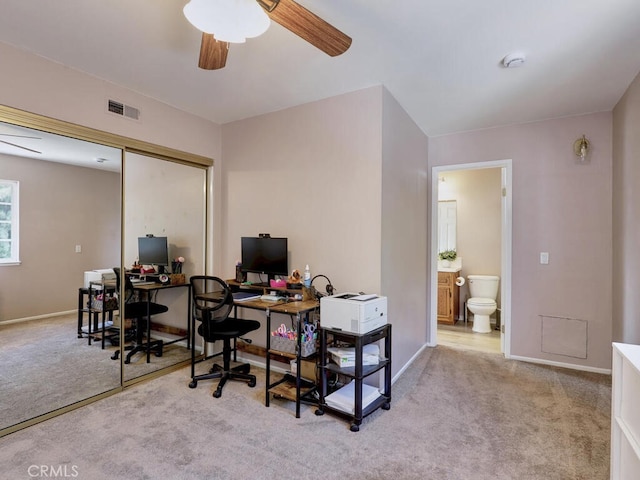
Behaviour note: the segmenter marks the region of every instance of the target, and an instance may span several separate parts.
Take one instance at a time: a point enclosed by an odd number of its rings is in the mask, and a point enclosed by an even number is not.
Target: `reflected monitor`
[[[169,264],[168,245],[167,237],[146,236],[146,237],[138,237],[138,262],[142,265],[151,265],[158,266],[158,273],[164,273],[165,269]]]

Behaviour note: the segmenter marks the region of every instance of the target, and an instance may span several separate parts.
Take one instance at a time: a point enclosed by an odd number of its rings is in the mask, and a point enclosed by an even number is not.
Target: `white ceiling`
[[[343,55],[331,58],[273,22],[266,34],[242,44],[232,44],[225,69],[209,72],[197,68],[201,34],[185,20],[181,9],[188,0],[1,0],[0,42],[4,42],[115,83],[221,124],[380,84],[384,85],[428,136],[600,111],[610,111],[640,70],[640,0],[297,0],[303,5],[352,37],[352,47]],[[526,65],[513,69],[502,68],[502,57],[516,51],[526,53]]]

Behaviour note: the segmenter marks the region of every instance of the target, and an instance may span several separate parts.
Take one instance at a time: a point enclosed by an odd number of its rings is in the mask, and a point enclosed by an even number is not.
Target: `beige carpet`
[[[134,387],[112,397],[0,439],[1,478],[29,479],[28,468],[33,465],[62,466],[82,479],[332,479],[401,480],[405,479],[604,480],[609,477],[610,376],[504,360],[501,356],[439,346],[425,351],[394,385],[390,411],[379,410],[364,420],[359,433],[351,432],[346,421],[328,413],[323,416],[314,415],[314,407],[304,406],[301,418],[296,420],[292,403],[278,400],[264,407],[264,374],[257,368],[258,384],[254,390],[239,382],[228,383],[220,399],[212,398],[213,382],[200,382],[197,389],[188,389],[189,369],[183,369]]]
[[[116,349],[107,342],[105,350],[101,349],[100,342],[88,343],[87,338],[77,338],[77,318],[76,313],[19,323],[0,325],[0,414],[0,428],[4,428],[116,388],[120,385],[120,361],[110,359]],[[142,353],[136,354],[129,365],[125,365],[125,381],[190,359],[190,351],[178,344],[166,345],[162,357],[151,356],[151,362],[146,364],[146,356]]]

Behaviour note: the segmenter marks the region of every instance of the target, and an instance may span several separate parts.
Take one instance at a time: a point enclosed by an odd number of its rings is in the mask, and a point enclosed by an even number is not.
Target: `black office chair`
[[[235,340],[252,331],[259,329],[261,324],[257,321],[232,318],[230,315],[234,306],[232,293],[228,285],[219,278],[211,276],[192,276],[190,280],[192,291],[192,313],[194,325],[196,321],[200,322],[197,331],[203,338],[207,342],[223,341],[223,367],[214,364],[208,374],[198,375],[193,375],[189,387],[195,389],[199,380],[220,378],[217,388],[212,395],[218,399],[227,380],[240,380],[247,381],[249,387],[254,387],[256,383],[256,376],[249,374],[250,364],[242,364],[231,368],[231,356],[235,349]],[[230,343],[234,339],[234,348]]]
[[[135,321],[135,326],[131,327],[135,330],[133,343],[124,348],[128,353],[124,361],[125,364],[129,364],[133,355],[139,352],[143,352],[152,351],[157,357],[161,357],[163,352],[163,340],[152,340],[148,337],[145,342],[144,334],[147,328],[148,317],[167,312],[169,307],[154,302],[140,301],[135,299],[133,286],[129,278],[125,274],[124,279],[124,301],[120,301],[121,329],[121,334],[124,327],[122,320],[130,319]],[[121,272],[119,267],[113,267],[116,277],[117,292],[120,292]],[[117,360],[119,357],[120,350],[117,350],[111,358]]]

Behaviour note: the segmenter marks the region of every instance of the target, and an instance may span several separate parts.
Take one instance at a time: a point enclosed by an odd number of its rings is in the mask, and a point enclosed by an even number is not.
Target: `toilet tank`
[[[489,298],[495,300],[497,296],[500,278],[498,276],[480,275],[468,275],[469,287],[471,298]]]

